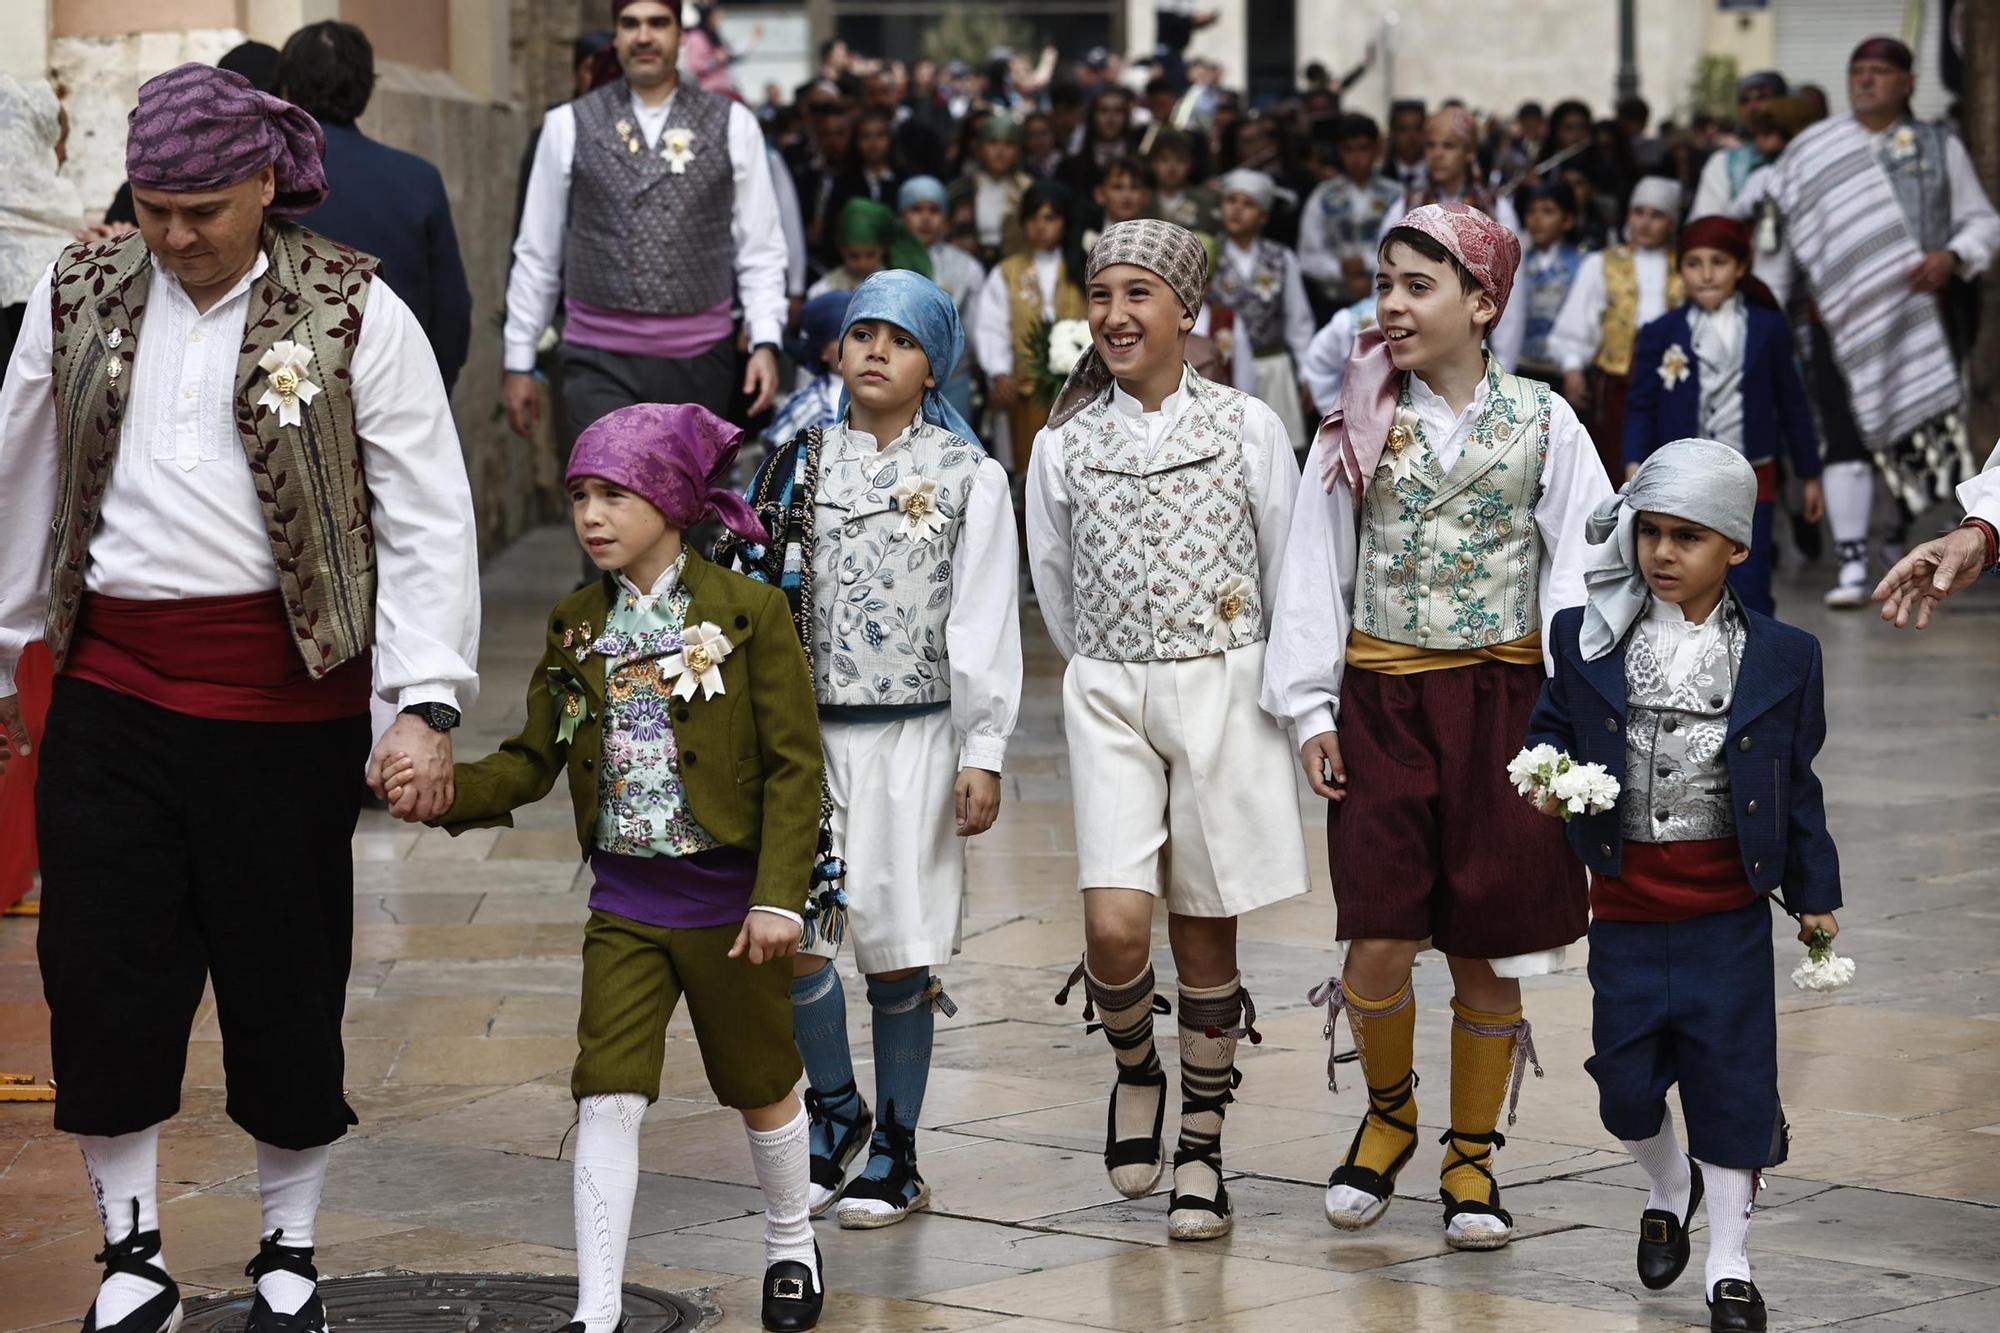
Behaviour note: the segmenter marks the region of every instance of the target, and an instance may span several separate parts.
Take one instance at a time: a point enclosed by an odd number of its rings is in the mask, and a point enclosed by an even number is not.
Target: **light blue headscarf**
[[[899,189],[896,208],[899,214],[919,202],[931,202],[942,208],[947,208],[947,188],[936,176],[920,175],[907,179]]]
[[[1758,484],[1754,469],[1736,449],[1710,439],[1690,438],[1672,442],[1651,455],[1618,494],[1601,504],[1586,523],[1588,542],[1603,547],[1585,571],[1586,601],[1578,645],[1584,660],[1595,660],[1612,651],[1644,612],[1651,594],[1639,565],[1636,546],[1636,518],[1641,511],[1666,514],[1706,526],[1745,546],[1751,543]]]
[[[867,320],[886,321],[910,333],[925,350],[936,385],[925,392],[920,409],[923,418],[977,446],[981,443],[973,429],[939,391],[961,361],[965,347],[965,335],[955,302],[929,278],[906,270],[885,270],[871,275],[853,292],[841,331],[842,339],[855,323]],[[849,406],[849,395],[843,387],[838,406],[844,420]]]

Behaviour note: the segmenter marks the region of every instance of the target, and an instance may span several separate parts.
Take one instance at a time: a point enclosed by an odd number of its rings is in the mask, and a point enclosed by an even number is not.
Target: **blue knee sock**
[[[835,964],[829,961],[819,972],[793,978],[790,992],[794,1007],[795,1039],[805,1065],[808,1078],[825,1114],[852,1121],[859,1108],[860,1097],[854,1081],[848,1037],[844,990]],[[811,1129],[811,1153],[830,1157],[840,1128],[823,1118],[816,1118]]]
[[[867,978],[867,997],[872,1009],[878,1121],[887,1122],[893,1110],[893,1122],[913,1132],[917,1126],[930,1068],[935,1022],[933,1007],[926,993],[931,979],[926,969],[896,982]],[[875,1179],[885,1179],[893,1163],[883,1137],[878,1134],[871,1146],[870,1160],[863,1176]]]

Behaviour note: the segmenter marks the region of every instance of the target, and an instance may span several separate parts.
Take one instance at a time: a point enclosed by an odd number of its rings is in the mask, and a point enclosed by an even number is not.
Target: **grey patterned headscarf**
[[[1117,223],[1106,229],[1087,257],[1086,282],[1107,267],[1130,263],[1159,275],[1191,315],[1200,313],[1209,280],[1208,253],[1199,238],[1186,228],[1162,220],[1142,219]],[[1048,425],[1057,428],[1097,397],[1113,379],[1093,344],[1074,367],[1054,403]]]
[[[1619,493],[1603,503],[1588,520],[1586,534],[1591,544],[1603,547],[1585,573],[1586,601],[1579,645],[1584,660],[1596,660],[1613,650],[1645,610],[1650,594],[1636,554],[1636,517],[1641,511],[1667,514],[1703,525],[1744,546],[1751,543],[1757,492],[1756,472],[1739,451],[1713,440],[1692,438],[1672,442],[1651,455]]]

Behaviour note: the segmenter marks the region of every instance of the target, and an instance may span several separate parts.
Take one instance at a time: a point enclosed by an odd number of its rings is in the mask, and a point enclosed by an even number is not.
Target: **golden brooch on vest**
[[[1419,451],[1413,447],[1417,442],[1419,426],[1417,414],[1409,406],[1399,406],[1386,436],[1384,456],[1379,466],[1389,471],[1392,486],[1409,479],[1415,474]]]
[[[899,481],[889,493],[904,516],[901,535],[916,540],[926,540],[944,530],[949,520],[939,506],[936,481],[913,474]]]
[[[1255,588],[1248,578],[1241,574],[1232,574],[1217,588],[1212,604],[1201,614],[1200,625],[1209,641],[1223,640],[1226,644],[1234,641],[1236,624],[1248,611]]]
[[[267,376],[267,388],[256,405],[277,411],[280,426],[298,426],[301,421],[300,403],[310,404],[321,389],[304,374],[312,361],[308,349],[292,340],[279,340],[259,358],[258,366]]]
[[[716,624],[706,621],[683,631],[682,651],[660,658],[660,670],[663,678],[673,677],[672,694],[683,701],[691,699],[699,687],[705,700],[725,692],[719,668],[735,647]]]
[[[1689,376],[1691,363],[1686,351],[1677,343],[1668,347],[1662,357],[1658,372],[1665,389],[1670,392]]]

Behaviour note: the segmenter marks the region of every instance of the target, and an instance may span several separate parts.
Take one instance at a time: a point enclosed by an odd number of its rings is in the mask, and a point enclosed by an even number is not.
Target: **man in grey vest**
[[[1828,516],[1841,561],[1836,583],[1824,598],[1829,608],[1852,609],[1867,604],[1870,519],[1878,470],[1899,506],[1903,522],[1943,497],[1973,467],[1962,420],[1959,363],[1971,347],[1964,284],[1985,270],[2000,247],[2000,223],[1965,148],[1946,126],[1911,117],[1915,57],[1908,46],[1893,37],[1872,37],[1859,44],[1850,58],[1848,87],[1852,116],[1816,124],[1793,140],[1780,161],[1774,193],[1785,216],[1787,240],[1814,293],[1810,379],[1826,442],[1825,492]]]
[[[546,114],[529,181],[508,289],[503,400],[512,428],[526,436],[538,427],[542,407],[533,371],[537,344],[562,297],[565,319],[561,354],[566,442],[606,413],[639,402],[693,402],[726,416],[738,383],[734,307],[740,305],[751,351],[741,383],[753,416],[772,403],[779,383],[776,352],[786,314],[786,251],[761,131],[748,108],[678,79],[679,5],[658,0],[614,0],[614,51],[623,75]]]

